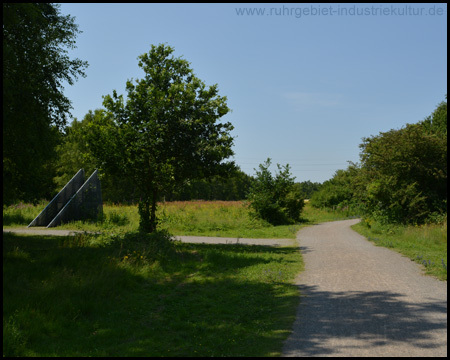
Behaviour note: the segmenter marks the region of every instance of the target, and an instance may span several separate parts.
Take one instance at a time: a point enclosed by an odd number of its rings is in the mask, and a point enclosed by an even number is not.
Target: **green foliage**
[[[363,139],[361,156],[362,164],[360,175],[360,181],[365,184],[364,202],[368,213],[384,222],[415,223],[423,223],[429,215],[435,212],[441,213],[446,211],[447,185],[447,138],[425,131],[423,124],[408,125],[400,130],[392,130],[370,138]]]
[[[320,187],[321,189],[321,184],[317,182],[312,182],[308,180],[300,183],[295,183],[294,187],[297,187],[300,192],[305,199],[311,199],[311,198],[315,192],[319,191]]]
[[[334,208],[352,205],[354,205],[354,179],[358,171],[358,167],[354,164],[351,164],[347,170],[337,170],[332,179],[325,181],[317,192],[314,193],[310,200],[311,205],[317,208]]]
[[[58,154],[58,158],[56,163],[57,171],[57,175],[54,180],[56,187],[58,191],[77,173],[80,168],[84,168],[85,172],[88,177],[95,169],[95,165],[93,160],[90,155],[89,151],[83,131],[86,127],[87,122],[92,120],[93,115],[91,111],[80,123],[76,118],[69,127],[65,128],[65,133],[62,138],[61,144],[57,146],[56,150]]]
[[[91,174],[98,165],[102,186],[102,197],[105,202],[124,203],[136,203],[139,199],[139,193],[131,180],[121,175],[114,174],[105,169],[101,168],[102,164],[97,164],[88,145],[89,133],[92,129],[90,123],[101,125],[105,122],[105,111],[97,108],[94,112],[89,111],[81,121],[74,120],[71,125],[67,127],[61,144],[57,146],[58,158],[56,164],[57,175],[54,179],[58,192],[80,168],[84,168],[87,174]],[[162,194],[159,198],[168,201],[197,199],[212,200],[241,200],[246,197],[252,178],[237,168],[226,176],[214,176],[210,178],[193,180],[180,185]]]
[[[424,128],[430,132],[446,138],[447,136],[447,102],[443,100],[437,107],[434,112],[423,121]],[[447,101],[447,94],[446,99]]]
[[[67,114],[71,107],[69,99],[64,96],[62,82],[68,82],[71,86],[79,76],[83,76],[88,63],[77,59],[71,60],[67,54],[67,49],[74,49],[76,35],[80,32],[72,17],[62,15],[59,10],[59,5],[43,3],[3,3],[3,202],[8,203],[20,199],[29,201],[52,195],[54,170],[52,163],[56,156],[55,147],[59,141],[59,132],[65,127]]]
[[[304,200],[298,188],[294,186],[294,178],[291,177],[289,165],[288,164],[283,168],[277,163],[278,171],[274,177],[269,170],[271,163],[270,157],[265,163],[259,165],[259,171],[256,171],[256,176],[249,193],[248,198],[251,208],[256,216],[274,225],[287,224],[298,222],[304,205]]]
[[[165,194],[165,200],[170,201],[203,200],[216,200],[233,201],[245,199],[249,190],[252,178],[236,167],[235,171],[231,171],[226,177],[222,176],[216,176],[206,179],[200,179],[191,181],[177,188],[170,192]]]
[[[398,130],[393,129],[362,140],[360,158],[360,165],[351,164],[347,170],[338,170],[332,179],[326,181],[318,191],[311,197],[311,205],[320,208],[324,207],[340,209],[348,208],[350,212],[359,213],[385,224],[392,223],[414,224],[440,218],[447,213],[447,104],[443,101],[432,114],[423,121],[416,124],[409,124]]]
[[[72,177],[80,168],[83,168],[88,177],[98,166],[101,180],[103,201],[130,203],[136,202],[139,198],[136,188],[130,180],[118,174],[113,174],[101,168],[101,164],[97,163],[88,145],[88,138],[93,135],[89,133],[92,129],[91,123],[101,126],[107,121],[105,111],[97,108],[94,112],[90,111],[86,114],[82,121],[74,120],[71,125],[67,127],[61,144],[57,146],[58,158],[56,164],[57,175],[54,180],[58,192]]]
[[[151,232],[155,230],[157,225],[156,211],[157,201],[160,195],[189,180],[211,176],[228,170],[233,167],[233,163],[223,163],[223,160],[231,156],[233,140],[229,133],[234,127],[229,123],[221,123],[217,121],[229,112],[225,97],[218,96],[218,84],[208,87],[194,75],[186,60],[171,56],[174,50],[169,45],[152,46],[150,52],[139,56],[139,66],[145,71],[145,78],[134,82],[127,81],[126,88],[128,97],[126,101],[114,91],[112,96],[104,96],[105,116],[102,122],[91,123],[88,137],[90,149],[102,167],[110,173],[122,176],[133,181],[141,196],[140,214],[144,218],[141,222],[144,231]]]

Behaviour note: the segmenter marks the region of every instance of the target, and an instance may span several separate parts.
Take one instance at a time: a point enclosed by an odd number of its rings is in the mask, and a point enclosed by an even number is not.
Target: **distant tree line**
[[[447,101],[442,101],[429,117],[415,124],[408,124],[400,129],[383,132],[375,136],[364,138],[360,148],[360,164],[352,164],[345,170],[338,170],[333,177],[322,185],[319,191],[312,196],[311,204],[316,207],[341,208],[350,208],[356,213],[372,218],[384,223],[418,224],[444,218],[447,213]]]

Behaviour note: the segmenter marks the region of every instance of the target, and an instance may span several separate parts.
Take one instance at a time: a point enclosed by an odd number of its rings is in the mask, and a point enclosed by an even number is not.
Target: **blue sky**
[[[75,17],[75,22],[83,33],[77,36],[77,48],[69,52],[70,56],[88,61],[87,78],[81,78],[72,86],[65,86],[65,94],[73,103],[72,115],[81,120],[88,111],[102,107],[102,97],[115,91],[125,95],[125,84],[128,79],[142,78],[145,74],[138,66],[137,56],[149,51],[152,44],[166,43],[176,49],[174,54],[188,60],[196,75],[208,85],[218,83],[221,96],[226,96],[232,112],[223,118],[233,124],[235,160],[244,172],[254,176],[255,169],[270,156],[274,164],[289,164],[297,181],[322,182],[331,178],[337,169],[346,169],[348,161],[358,162],[360,139],[422,120],[444,99],[447,92],[447,4],[441,4],[278,4],[66,4],[61,4],[61,12]]]

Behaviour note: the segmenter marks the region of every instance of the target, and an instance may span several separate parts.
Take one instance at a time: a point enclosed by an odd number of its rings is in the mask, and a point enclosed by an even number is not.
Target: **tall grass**
[[[244,201],[178,201],[174,202],[159,203],[157,214],[159,221],[159,228],[167,230],[175,235],[191,235],[248,238],[294,238],[302,225],[346,218],[345,214],[339,211],[334,211],[315,209],[308,204],[305,205],[301,223],[294,225],[273,226],[265,221],[252,217]],[[68,229],[93,231],[112,230],[125,232],[137,230],[139,225],[139,214],[135,205],[105,204],[103,208],[103,216],[96,221],[77,221],[59,226],[60,229]],[[3,209],[3,226],[22,227],[28,225],[47,204],[43,203],[37,206],[21,204]]]
[[[28,224],[44,209],[47,204],[48,203],[44,201],[40,201],[37,205],[22,203],[23,202],[9,206],[3,206],[3,226],[21,227]]]
[[[177,235],[193,235],[250,238],[294,238],[299,226],[273,226],[265,221],[255,218],[250,215],[248,207],[241,201],[191,201],[187,202],[173,202],[161,204],[159,208],[160,226]]]

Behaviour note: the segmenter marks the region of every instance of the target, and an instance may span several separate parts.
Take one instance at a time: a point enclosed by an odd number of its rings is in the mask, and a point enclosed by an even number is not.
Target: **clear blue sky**
[[[233,124],[235,161],[248,175],[254,175],[256,167],[270,157],[273,163],[290,164],[297,181],[322,182],[331,178],[337,169],[346,169],[348,161],[358,162],[360,139],[422,120],[444,99],[447,92],[447,4],[441,4],[331,4],[182,4],[61,4],[61,13],[73,15],[82,33],[77,36],[77,49],[70,51],[69,55],[89,62],[86,78],[81,78],[72,86],[66,86],[65,94],[73,103],[72,115],[81,120],[88,111],[102,107],[102,97],[115,91],[125,95],[125,84],[128,79],[142,78],[145,74],[138,66],[137,57],[150,50],[151,44],[167,43],[175,49],[175,56],[181,56],[190,62],[197,76],[208,85],[218,83],[221,96],[227,96],[232,113],[223,118]]]

